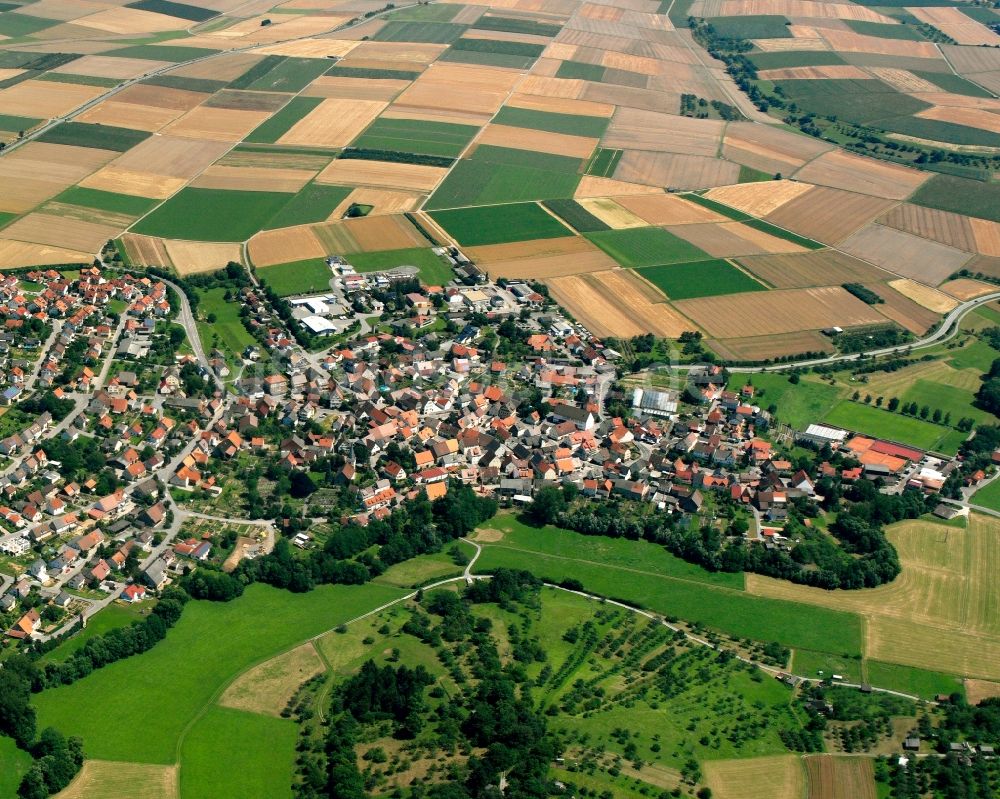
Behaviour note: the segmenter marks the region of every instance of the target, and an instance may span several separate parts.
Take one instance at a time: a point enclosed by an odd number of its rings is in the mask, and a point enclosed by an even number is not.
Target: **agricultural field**
[[[290,199],[290,195],[276,192],[248,192],[186,188],[149,214],[134,228],[134,232],[145,235],[206,241],[244,241],[265,225]]]
[[[763,291],[767,288],[725,260],[715,260],[665,266],[649,267],[637,270],[640,276],[652,283],[668,297],[674,299],[680,299],[736,293],[747,291]]]
[[[380,271],[393,269],[402,266],[414,266],[418,268],[420,280],[427,285],[445,285],[451,280],[453,275],[450,265],[428,248],[404,248],[394,250],[365,252],[351,256],[351,263],[360,272]]]
[[[332,273],[325,259],[319,258],[262,267],[257,273],[258,278],[269,285],[278,295],[282,297],[321,292],[329,290]]]
[[[455,238],[461,244],[467,246],[478,246],[530,240],[563,237],[573,233],[536,203],[516,203],[516,204],[438,211],[431,214],[432,218]]]

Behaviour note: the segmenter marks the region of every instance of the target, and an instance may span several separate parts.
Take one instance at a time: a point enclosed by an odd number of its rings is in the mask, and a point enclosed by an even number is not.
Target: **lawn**
[[[995,480],[977,491],[972,498],[973,503],[1000,512],[1000,480]]]
[[[180,754],[180,794],[185,799],[216,799],[220,797],[291,797],[298,726],[291,720],[216,706],[211,708],[195,723],[184,739]]]
[[[940,409],[942,414],[951,413],[952,423],[957,423],[960,418],[965,417],[974,418],[979,424],[994,420],[993,415],[972,406],[974,396],[971,391],[932,380],[921,379],[914,382],[900,398],[904,402],[915,402],[920,406],[927,404],[931,410]]]
[[[356,148],[393,151],[442,156],[458,156],[479,130],[476,126],[421,120],[378,118],[351,145]]]
[[[754,401],[764,407],[777,406],[777,418],[782,422],[798,430],[804,430],[809,424],[816,423],[823,419],[838,402],[841,394],[838,389],[827,384],[814,381],[807,378],[796,384],[790,383],[787,375],[776,373],[751,374],[748,379],[757,389]]]
[[[437,209],[522,201],[572,197],[580,179],[581,160],[574,158],[480,144],[471,156],[458,162],[429,200],[426,208]]]
[[[603,135],[610,121],[609,118],[539,111],[506,106],[494,118],[493,123],[523,128],[598,138]]]
[[[458,209],[432,212],[431,216],[463,246],[478,246],[537,239],[554,238],[573,235],[569,229],[535,203],[525,202],[512,204]]]
[[[256,269],[258,278],[268,284],[278,295],[283,297],[329,291],[332,273],[324,258],[315,258]]]
[[[848,400],[843,400],[832,408],[823,421],[830,424],[875,437],[883,438],[923,449],[943,451],[947,454],[955,452],[964,435],[955,440],[955,431],[951,428]]]
[[[325,184],[310,183],[305,186],[286,203],[265,225],[265,230],[326,221],[334,211],[351,192],[351,188]]]
[[[214,288],[206,290],[198,290],[200,299],[198,310],[197,328],[204,347],[207,353],[216,347],[229,354],[228,360],[231,370],[239,364],[241,354],[246,347],[257,343],[246,328],[239,316],[242,304],[225,300],[226,288]],[[209,315],[214,315],[214,321],[208,322]]]
[[[157,205],[161,201],[136,196],[120,194],[76,186],[65,190],[54,198],[55,202],[63,203],[140,217]]]
[[[310,97],[294,97],[282,108],[245,137],[245,141],[257,143],[273,143],[286,133],[298,122],[312,111],[322,102],[322,98]]]
[[[661,290],[671,299],[681,299],[766,290],[764,286],[726,260],[718,259],[702,262],[648,267],[637,270],[640,275]]]
[[[1000,222],[1000,184],[988,183],[947,175],[937,175],[921,186],[911,198],[911,202],[928,207],[978,217]]]
[[[146,603],[142,605],[126,605],[114,603],[88,619],[86,628],[65,641],[42,657],[42,662],[62,662],[66,660],[75,652],[83,648],[86,642],[97,635],[103,634],[111,630],[126,626],[143,618],[150,608],[150,604]]]
[[[710,256],[699,248],[663,229],[654,227],[645,227],[592,233],[587,235],[590,240],[623,266],[633,268],[711,260]]]
[[[420,280],[427,285],[447,285],[454,277],[450,264],[428,248],[407,248],[394,250],[353,254],[349,256],[350,263],[360,272],[382,271],[404,265],[417,266]]]
[[[168,638],[144,654],[113,663],[68,686],[50,689],[34,697],[41,727],[53,725],[68,735],[82,735],[89,758],[170,764],[175,762],[178,744],[185,729],[228,683],[248,668],[300,642],[404,594],[402,590],[371,584],[363,586],[323,586],[304,594],[294,594],[262,585],[251,585],[242,597],[226,604],[192,600],[185,609],[182,619],[168,634]],[[122,735],[120,725],[108,724],[108,697],[113,695],[115,716],[142,720],[142,735]]]
[[[292,195],[277,192],[237,191],[186,187],[176,194],[143,219],[134,227],[133,232],[148,235],[202,241],[244,241],[260,230],[291,199]]]
[[[0,799],[12,799],[18,795],[17,790],[22,778],[31,765],[32,759],[30,755],[17,747],[13,739],[5,736],[0,736]]]
[[[150,136],[149,132],[98,124],[90,124],[70,121],[62,123],[39,136],[38,141],[46,143],[68,145],[123,152],[127,151]]]
[[[799,676],[813,678],[828,678],[835,673],[843,676],[847,681],[855,683],[861,682],[862,662],[860,658],[846,657],[840,654],[820,652],[804,649],[794,649],[790,671]]]
[[[899,691],[932,700],[937,694],[964,693],[964,687],[960,677],[897,664],[892,664],[869,660],[866,664],[868,677],[866,681],[875,686]]]

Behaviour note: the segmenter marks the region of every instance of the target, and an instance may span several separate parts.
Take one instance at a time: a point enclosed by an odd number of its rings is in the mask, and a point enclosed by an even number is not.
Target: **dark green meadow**
[[[494,123],[523,128],[598,138],[603,135],[610,121],[608,118],[548,112],[505,106],[494,118]]]
[[[70,121],[60,124],[39,136],[38,141],[53,144],[60,144],[123,152],[127,151],[151,136],[149,132],[105,125],[82,123]]]
[[[635,268],[700,261],[711,261],[711,257],[699,248],[661,228],[653,227],[644,227],[591,233],[586,236],[624,267]]]
[[[236,191],[192,188],[188,187],[174,195],[136,225],[133,231],[141,234],[201,241],[244,241],[261,229],[291,198],[291,194],[274,192]]]

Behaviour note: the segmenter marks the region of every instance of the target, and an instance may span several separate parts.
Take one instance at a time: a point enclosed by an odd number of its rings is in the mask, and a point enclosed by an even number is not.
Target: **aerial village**
[[[717,365],[692,365],[667,389],[622,373],[619,353],[562,312],[538,284],[490,280],[452,252],[457,278],[445,288],[423,286],[407,271],[358,276],[345,260],[330,258],[331,292],[290,300],[291,314],[282,315],[255,282],[238,289],[244,323],[259,343],[239,353],[239,369],[217,348],[205,352],[182,286],[152,275],[138,276],[102,264],[72,273],[36,270],[0,278],[2,399],[0,462],[0,617],[6,646],[58,637],[113,603],[138,603],[206,561],[231,572],[241,559],[268,553],[282,534],[302,551],[318,545],[337,524],[387,518],[394,507],[424,493],[433,502],[461,483],[508,506],[526,506],[545,486],[572,485],[581,502],[642,502],[685,523],[697,519],[745,539],[747,547],[788,549],[793,543],[782,533],[791,514],[820,501],[816,483],[831,476],[845,484],[872,479],[887,494],[911,487],[934,496],[960,462],[822,425],[789,431],[756,402],[752,376],[729,375]],[[298,323],[321,342],[318,349],[301,346],[292,327]],[[960,509],[941,503],[936,511],[948,519]],[[741,528],[723,526],[736,515],[748,520]],[[986,478],[980,471],[963,479],[969,485]]]

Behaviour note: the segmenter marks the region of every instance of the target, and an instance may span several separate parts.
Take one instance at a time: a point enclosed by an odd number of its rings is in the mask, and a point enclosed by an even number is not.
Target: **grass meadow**
[[[51,689],[35,696],[40,726],[54,725],[68,735],[82,735],[89,758],[173,764],[184,732],[236,676],[252,666],[312,636],[332,628],[379,605],[403,595],[403,591],[388,586],[371,584],[363,586],[323,586],[305,594],[293,594],[261,585],[251,585],[243,596],[229,603],[192,601],[166,640],[144,654],[113,663],[68,686]],[[108,699],[114,695],[114,713],[122,718],[142,719],[142,735],[122,735],[120,725],[108,723]],[[216,760],[215,768],[224,769],[225,760]]]
[[[416,266],[419,270],[419,279],[427,285],[446,285],[453,277],[451,265],[428,248],[407,248],[403,249],[374,252],[358,253],[349,256],[350,262],[360,273],[385,270],[405,265]]]
[[[0,796],[4,799],[12,798],[17,796],[17,790],[22,778],[29,768],[32,762],[32,756],[16,747],[13,739],[5,736],[0,736]]]
[[[129,605],[114,603],[88,619],[87,627],[43,656],[42,661],[64,662],[75,652],[81,649],[87,641],[98,635],[102,635],[111,630],[126,626],[142,619],[151,608],[151,603],[133,604]]]
[[[256,340],[251,335],[244,325],[239,313],[242,306],[237,302],[232,302],[225,299],[226,290],[222,287],[199,291],[200,300],[198,312],[199,318],[196,323],[203,346],[208,352],[215,347],[226,353],[230,368],[234,369],[240,360],[239,356],[247,346],[256,344]],[[213,314],[216,319],[212,324],[207,321],[208,314]]]
[[[886,663],[869,659],[865,664],[867,675],[867,680],[870,684],[918,696],[925,699],[932,699],[939,694],[964,693],[963,680],[956,676],[903,665]]]
[[[324,258],[317,258],[259,268],[256,273],[258,278],[266,283],[282,297],[329,291],[332,273]]]
[[[840,393],[837,388],[805,378],[795,385],[789,382],[787,375],[776,373],[752,374],[748,379],[755,387],[756,391],[754,401],[765,408],[773,404],[778,407],[777,416],[780,421],[796,429],[803,430],[810,424],[820,422],[840,400]]]

